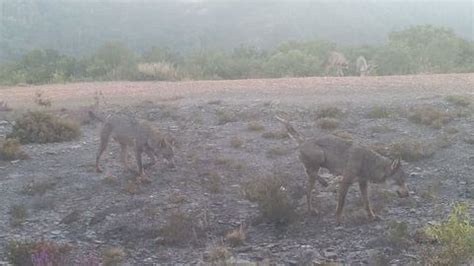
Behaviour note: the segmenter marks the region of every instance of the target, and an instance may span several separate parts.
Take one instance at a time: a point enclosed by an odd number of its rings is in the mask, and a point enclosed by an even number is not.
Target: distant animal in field
[[[368,64],[364,56],[359,56],[356,61],[356,70],[359,74],[362,77],[368,75],[374,70],[376,66],[372,64]]]
[[[170,167],[175,168],[174,157],[173,143],[166,138],[159,130],[153,127],[147,122],[138,120],[129,116],[123,115],[113,115],[105,119],[100,117],[91,111],[89,115],[105,124],[100,133],[100,142],[98,152],[96,158],[96,172],[102,172],[99,162],[101,157],[107,146],[111,136],[121,145],[121,161],[127,168],[131,170],[128,163],[128,147],[133,146],[135,151],[135,155],[138,167],[138,174],[137,181],[151,181],[148,177],[144,176],[144,169],[156,163],[156,157],[162,154]],[[150,164],[144,166],[142,162],[142,154],[145,153],[151,160]]]
[[[326,74],[333,73],[337,76],[344,76],[344,70],[347,70],[349,66],[349,62],[342,53],[333,51],[329,55],[324,65],[325,71]]]
[[[316,179],[324,186],[327,186],[327,182],[323,178],[319,176],[318,171],[322,167],[327,169],[336,176],[342,175],[342,179],[339,186],[336,219],[338,225],[341,224],[341,217],[347,192],[350,185],[354,182],[358,182],[361,193],[363,204],[371,221],[380,218],[373,213],[368,198],[368,183],[379,183],[384,182],[388,179],[393,180],[398,187],[397,192],[400,198],[404,198],[409,196],[409,191],[405,182],[406,174],[402,169],[400,160],[391,160],[379,154],[364,146],[356,144],[351,140],[344,139],[330,135],[312,139],[306,139],[294,129],[288,121],[282,118],[277,116],[276,119],[285,125],[290,137],[297,141],[299,152],[299,159],[303,164],[309,179],[309,186],[307,190],[307,195],[308,212],[313,212],[311,195]]]

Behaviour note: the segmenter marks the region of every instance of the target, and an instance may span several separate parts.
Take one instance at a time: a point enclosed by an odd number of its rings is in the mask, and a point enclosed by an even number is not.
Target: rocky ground
[[[430,222],[443,220],[454,202],[465,201],[473,214],[474,127],[473,104],[462,106],[446,101],[446,96],[457,95],[472,101],[474,94],[474,74],[429,76],[348,78],[323,78],[171,83],[133,83],[79,84],[51,86],[53,105],[68,105],[60,99],[69,95],[72,102],[78,103],[82,97],[92,98],[91,94],[79,93],[78,87],[90,92],[100,89],[110,102],[103,111],[122,110],[153,123],[176,140],[176,169],[171,169],[161,162],[147,171],[153,183],[136,186],[133,182],[134,173],[124,171],[119,161],[119,149],[116,143],[111,144],[102,163],[106,171],[100,175],[93,170],[100,124],[92,123],[83,126],[81,138],[71,142],[23,145],[23,149],[31,158],[27,160],[0,163],[0,245],[0,261],[7,261],[4,247],[9,240],[48,239],[73,245],[70,261],[80,261],[89,256],[101,257],[100,252],[108,247],[121,247],[126,253],[125,262],[134,265],[158,263],[203,263],[218,256],[215,249],[222,250],[235,261],[260,262],[295,265],[332,261],[353,264],[405,264],[422,261],[422,246],[414,240],[415,232]],[[304,191],[307,182],[302,165],[298,161],[295,142],[285,137],[268,137],[270,132],[279,132],[283,128],[274,118],[275,113],[284,115],[307,137],[343,131],[355,141],[368,145],[387,146],[394,142],[416,141],[429,144],[433,154],[422,159],[403,163],[411,192],[410,198],[399,199],[389,185],[370,185],[371,202],[383,221],[369,222],[360,204],[357,185],[352,186],[347,197],[343,225],[336,227],[334,211],[336,203],[334,185],[327,188],[318,187],[314,194],[320,213],[319,217],[306,214]],[[259,205],[246,197],[245,188],[248,184],[269,176],[283,176],[297,213],[288,225],[275,224],[261,219]],[[434,106],[452,114],[452,119],[439,128],[415,123],[408,118],[412,109],[421,106]],[[336,129],[320,129],[321,110],[335,106],[342,112],[335,115],[339,123]],[[13,108],[20,108],[36,87],[22,88],[3,88],[2,93],[24,90],[15,97],[9,96]],[[11,206],[22,203],[27,209],[27,219],[19,225],[10,221]],[[225,237],[228,232],[241,226],[245,232],[245,241],[234,248]],[[399,233],[394,226],[398,222],[404,222],[408,228]],[[11,129],[8,123],[2,123],[0,130],[3,135]],[[127,102],[127,91],[133,91],[136,99]],[[10,119],[12,114],[1,113],[4,119]],[[326,178],[333,184],[334,177],[326,174]],[[42,90],[48,95],[48,86],[41,86]],[[378,115],[381,106],[384,114]],[[203,88],[201,94],[196,88]]]

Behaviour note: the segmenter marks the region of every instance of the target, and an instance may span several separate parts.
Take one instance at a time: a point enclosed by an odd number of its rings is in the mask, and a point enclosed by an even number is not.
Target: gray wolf
[[[398,187],[397,192],[400,198],[404,198],[409,196],[409,191],[405,182],[407,174],[402,170],[400,159],[396,160],[391,160],[379,154],[364,146],[356,144],[351,140],[344,139],[334,136],[324,136],[312,139],[306,139],[294,129],[288,121],[280,117],[276,116],[277,120],[284,124],[288,132],[289,136],[298,142],[299,158],[303,164],[309,179],[309,186],[307,192],[308,211],[313,213],[312,206],[311,193],[314,187],[315,179],[324,186],[328,185],[326,181],[317,174],[321,167],[325,168],[335,175],[342,175],[342,179],[339,186],[336,216],[337,224],[341,225],[341,217],[347,192],[350,185],[354,182],[358,182],[362,198],[362,201],[370,220],[373,220],[381,218],[374,214],[371,208],[368,197],[368,183],[379,183],[384,182],[388,179],[393,180]]]
[[[156,163],[156,158],[161,153],[171,168],[175,168],[173,144],[157,129],[153,127],[147,122],[138,120],[129,116],[123,115],[112,115],[103,119],[90,110],[89,115],[94,118],[103,123],[104,125],[100,133],[100,142],[98,152],[96,158],[96,172],[102,172],[99,162],[101,157],[107,146],[111,136],[121,145],[121,159],[123,164],[130,170],[127,159],[128,151],[128,147],[134,146],[136,160],[138,167],[138,174],[137,181],[145,180],[150,181],[144,174],[144,168],[142,161],[142,154],[145,153],[151,159],[151,163],[145,166],[145,168]]]

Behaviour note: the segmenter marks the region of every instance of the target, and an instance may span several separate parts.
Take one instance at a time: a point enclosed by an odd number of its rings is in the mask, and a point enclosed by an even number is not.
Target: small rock
[[[236,250],[237,253],[244,253],[249,252],[253,250],[252,246],[246,246],[238,248]]]
[[[51,234],[56,235],[62,234],[61,233],[61,231],[59,230],[55,230],[51,231]]]
[[[419,172],[413,172],[409,174],[409,178],[420,178],[421,177],[421,173]]]
[[[323,255],[324,257],[329,259],[333,260],[337,259],[337,254],[335,252],[331,251],[327,251],[329,250],[325,251],[324,250]]]
[[[79,220],[80,216],[80,212],[76,210],[72,212],[64,217],[59,223],[62,224],[60,223],[66,224],[70,224],[78,220]]]

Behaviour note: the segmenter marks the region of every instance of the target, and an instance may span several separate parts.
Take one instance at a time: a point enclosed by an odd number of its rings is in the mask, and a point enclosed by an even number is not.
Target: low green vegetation
[[[456,203],[445,220],[440,223],[427,225],[424,229],[425,233],[436,240],[437,244],[427,255],[426,258],[428,265],[459,265],[470,261],[474,253],[474,226],[471,224],[472,218],[469,213],[468,204],[462,203]]]

